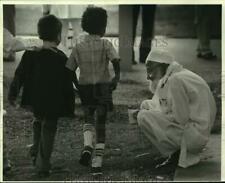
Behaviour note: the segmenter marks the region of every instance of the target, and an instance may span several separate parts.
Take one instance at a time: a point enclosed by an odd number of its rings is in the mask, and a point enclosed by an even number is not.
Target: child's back
[[[56,117],[60,116],[65,115],[65,113],[72,115],[73,111],[72,110],[73,106],[72,101],[73,91],[72,84],[69,79],[68,75],[65,68],[65,64],[67,60],[66,55],[61,51],[56,48],[46,49],[45,48],[32,51],[26,51],[23,56],[20,64],[16,71],[14,81],[11,86],[10,93],[11,97],[18,94],[20,88],[17,84],[23,83],[23,91],[21,105],[24,107],[31,107],[35,115],[35,116]],[[70,109],[68,109],[68,102],[71,102]],[[19,80],[21,82],[15,82]],[[67,99],[66,97],[71,97]]]
[[[105,39],[101,38],[105,33],[107,22],[107,12],[103,8],[95,7],[90,7],[83,13],[82,20],[82,29],[89,34],[78,38],[66,66],[69,69],[74,72],[79,66],[80,74],[78,87],[84,114],[85,116],[83,128],[84,142],[84,148],[81,153],[80,164],[87,166],[91,163],[93,176],[102,174],[102,164],[105,146],[105,140],[106,124],[107,112],[113,109],[112,95],[112,91],[116,89],[120,76],[120,67],[119,62],[120,60],[111,42]],[[115,77],[111,80],[109,72],[109,61],[112,62],[115,73]],[[94,131],[96,131],[96,141],[94,138]],[[95,111],[98,119],[95,122]],[[95,151],[95,156],[92,157],[93,151]],[[96,144],[94,144],[95,140]]]
[[[64,53],[57,49],[57,47],[61,40],[61,36],[62,24],[59,19],[52,15],[48,15],[41,18],[38,23],[38,28],[39,38],[43,40],[43,47],[32,51],[26,51],[23,56],[21,61],[15,72],[15,76],[11,85],[9,95],[9,103],[14,104],[21,88],[23,88],[22,99],[21,103],[22,107],[27,107],[31,108],[34,114],[35,118],[33,122],[33,144],[31,147],[30,152],[33,162],[37,169],[39,175],[44,176],[48,176],[51,168],[50,158],[53,150],[53,146],[57,127],[58,118],[62,116],[69,116],[73,115],[74,109],[74,96],[72,80],[69,72],[65,67],[65,65],[67,58]]]
[[[80,69],[80,73],[79,84],[90,84],[103,83],[107,83],[111,82],[111,80],[109,72],[109,62],[113,59],[118,57],[116,52],[115,51],[111,42],[106,39],[104,39],[97,35],[82,35],[77,39],[76,44],[73,50],[72,56],[74,57],[77,62],[77,64]]]

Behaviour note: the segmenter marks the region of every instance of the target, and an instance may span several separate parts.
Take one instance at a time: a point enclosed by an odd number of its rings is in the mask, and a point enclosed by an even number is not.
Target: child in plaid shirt
[[[83,126],[84,144],[84,148],[81,154],[80,164],[87,166],[91,163],[92,171],[93,176],[102,174],[102,164],[105,145],[105,125],[108,111],[112,109],[112,91],[116,89],[120,76],[120,67],[119,62],[120,60],[116,51],[111,42],[102,38],[105,32],[107,23],[107,12],[103,8],[97,7],[88,7],[83,14],[82,19],[82,29],[89,34],[78,37],[78,38],[71,54],[67,62],[66,67],[75,72],[79,66],[80,72],[80,77],[77,85],[78,87],[85,117],[85,121]],[[109,61],[112,62],[115,73],[115,76],[112,80],[109,73]],[[93,140],[94,130],[96,130],[96,143],[94,148]],[[97,120],[95,125],[95,111],[97,114]],[[91,160],[94,149],[95,151],[93,159]]]

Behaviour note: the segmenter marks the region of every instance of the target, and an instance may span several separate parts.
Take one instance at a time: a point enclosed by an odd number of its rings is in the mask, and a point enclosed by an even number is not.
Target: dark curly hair
[[[105,29],[107,24],[107,14],[106,10],[100,7],[88,7],[84,12],[82,17],[82,21],[81,23],[82,29],[90,34],[92,34],[101,35],[105,33]]]
[[[39,19],[38,26],[38,30],[39,38],[45,41],[56,41],[58,36],[58,34],[60,34],[62,30],[62,24],[61,22],[56,16],[52,15],[46,15]]]

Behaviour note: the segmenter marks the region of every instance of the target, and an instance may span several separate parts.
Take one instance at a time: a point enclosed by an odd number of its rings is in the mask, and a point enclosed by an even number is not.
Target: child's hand
[[[119,83],[119,78],[118,77],[114,77],[111,82],[110,87],[110,88],[112,91],[116,89],[117,87],[118,81]]]

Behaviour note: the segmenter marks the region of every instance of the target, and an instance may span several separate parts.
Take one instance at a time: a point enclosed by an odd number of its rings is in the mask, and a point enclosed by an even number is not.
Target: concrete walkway
[[[174,179],[174,181],[220,181],[221,179],[221,135],[212,135],[208,144],[205,151],[202,154],[202,161],[198,164],[194,166],[185,169],[183,168],[177,168]]]

